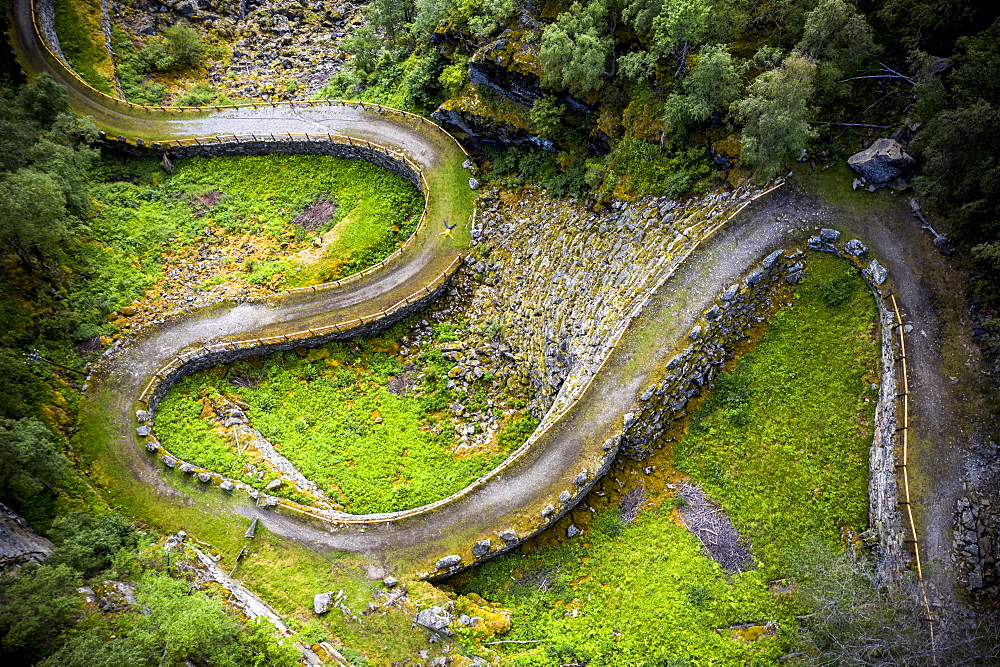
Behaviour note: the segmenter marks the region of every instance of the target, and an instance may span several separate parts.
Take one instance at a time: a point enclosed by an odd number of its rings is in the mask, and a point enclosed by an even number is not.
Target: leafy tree
[[[51,392],[25,361],[23,355],[15,350],[7,348],[0,348],[0,375],[4,380],[4,389],[0,393],[0,418],[16,420],[33,415],[38,405],[51,396]]]
[[[17,98],[17,104],[23,115],[23,119],[44,127],[50,126],[59,114],[67,112],[69,108],[69,98],[64,88],[53,80],[50,75],[46,73],[41,75],[31,84],[22,87]]]
[[[683,73],[689,55],[700,46],[713,40],[724,41],[730,30],[733,16],[733,9],[730,3],[723,0],[626,0],[622,10],[622,18],[632,26],[646,50],[651,62],[670,56],[676,61],[675,78]]]
[[[172,578],[166,574],[151,572],[146,575],[135,589],[136,599],[143,613],[132,615],[127,619],[126,631],[131,641],[142,648],[148,659],[161,664],[177,664],[187,660],[201,664],[207,663],[229,667],[267,665],[285,665],[298,663],[298,652],[291,646],[279,643],[263,624],[244,627],[232,616],[226,613],[221,602],[191,588],[187,582]]]
[[[174,66],[189,68],[198,66],[205,54],[206,46],[201,36],[194,30],[187,26],[176,24],[166,28],[163,32],[164,40],[163,44],[166,51],[172,58]]]
[[[24,168],[0,176],[0,198],[6,205],[0,209],[0,242],[10,245],[17,252],[26,268],[31,269],[30,251],[34,247],[46,252],[55,250],[58,242],[64,239],[69,229],[66,212],[67,204],[65,194],[54,175],[35,169]]]
[[[559,15],[555,21],[544,28],[541,39],[540,58],[544,73],[543,80],[544,84],[583,95],[598,89],[604,83],[607,64],[612,55],[614,42],[608,31],[606,20],[607,11],[603,2],[593,2],[584,6],[575,1],[569,10]]]
[[[83,121],[67,112],[68,100],[64,89],[44,74],[33,83],[22,87],[16,97],[6,94],[0,96],[0,145],[5,149],[0,160],[0,200],[5,203],[0,209],[0,242],[17,252],[26,270],[32,270],[32,255],[57,253],[61,241],[80,228],[91,207],[86,171],[98,154],[85,145],[94,140],[98,134],[91,120]]]
[[[801,152],[807,140],[817,134],[808,124],[813,111],[808,104],[813,92],[814,63],[802,56],[794,53],[783,62],[782,67],[762,73],[750,86],[746,97],[733,103],[732,108],[738,121],[743,124],[741,158],[745,164],[753,167],[760,178],[774,177],[788,161]]]
[[[496,30],[515,13],[517,8],[513,0],[463,0],[460,4],[460,11],[467,16],[467,21],[470,32],[480,39],[485,39]]]
[[[446,61],[442,55],[435,49],[428,49],[418,56],[415,56],[416,64],[407,74],[404,80],[407,94],[408,101],[415,106],[426,108],[434,108],[440,103],[443,92],[439,80]]]
[[[27,664],[28,660],[54,651],[56,638],[74,619],[81,610],[82,602],[75,594],[75,590],[80,584],[80,575],[67,565],[61,564],[56,566],[43,565],[32,571],[24,571],[17,577],[0,582],[0,598],[4,602],[0,608],[0,645],[11,664]]]
[[[102,628],[71,633],[64,644],[54,653],[38,663],[38,667],[121,667],[125,665],[142,665],[146,657],[141,648],[127,638],[122,637],[110,638],[113,633],[110,628]]]
[[[166,28],[163,32],[163,38],[152,43],[140,51],[136,56],[139,69],[144,72],[153,71],[162,71],[174,68],[186,69],[196,67],[201,64],[206,52],[207,47],[202,38],[196,31],[187,26],[176,24]]]
[[[871,29],[863,16],[846,0],[821,0],[814,9],[806,14],[802,38],[796,47],[797,51],[817,63],[816,84],[825,98],[832,99],[845,92],[848,88],[839,82],[845,74],[872,55],[876,50]]]
[[[415,39],[420,43],[427,43],[440,23],[455,13],[455,5],[454,0],[415,0],[416,14],[413,20],[411,31]]]
[[[128,522],[121,515],[113,513],[98,517],[81,512],[72,512],[55,519],[49,533],[57,547],[46,563],[50,564],[65,563],[76,570],[89,575],[106,568],[109,564],[113,555],[122,549],[134,548],[136,544],[136,536]]]
[[[368,23],[382,29],[389,40],[395,40],[403,31],[404,26],[412,22],[416,15],[418,9],[414,0],[373,0],[364,7],[363,12]]]
[[[667,100],[664,117],[665,124],[676,131],[682,131],[691,123],[704,122],[714,113],[725,110],[739,97],[742,67],[733,58],[724,45],[714,45],[703,48],[697,59],[697,65],[681,84],[685,94],[672,94]]]
[[[548,139],[554,138],[559,133],[566,108],[559,103],[554,96],[544,96],[535,101],[530,111],[529,117],[537,132],[540,137]]]
[[[456,55],[453,62],[443,68],[439,77],[439,83],[449,97],[453,97],[457,96],[469,81],[468,66],[468,58],[460,55]]]
[[[982,99],[1000,104],[1000,50],[996,47],[1000,41],[1000,19],[996,19],[990,27],[978,34],[959,38],[956,44],[951,73],[948,77],[948,83],[955,99],[961,107],[971,105],[977,100]]]
[[[922,165],[922,173],[913,184],[924,197],[931,200],[943,213],[950,215],[963,236],[973,242],[993,240],[1000,231],[1000,166],[995,158],[1000,152],[1000,110],[985,100],[981,100],[969,107],[942,111],[922,128],[909,147]]]
[[[351,62],[355,70],[363,76],[368,76],[374,72],[378,59],[383,49],[383,43],[371,26],[365,26],[356,32],[353,36],[341,40],[341,47],[353,56]]]
[[[59,449],[54,436],[44,423],[32,416],[17,420],[0,419],[0,498],[18,507],[25,505],[33,498],[47,489],[52,491],[68,476],[69,462]]]

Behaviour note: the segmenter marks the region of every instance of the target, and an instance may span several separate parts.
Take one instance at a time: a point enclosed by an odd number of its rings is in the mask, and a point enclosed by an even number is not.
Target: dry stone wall
[[[621,445],[623,454],[640,462],[659,444],[662,436],[671,428],[669,424],[686,416],[689,401],[714,386],[713,380],[723,366],[749,337],[750,330],[762,323],[772,309],[776,290],[783,282],[793,284],[801,280],[803,265],[798,259],[804,255],[798,251],[785,258],[783,251],[778,250],[767,256],[742,282],[729,286],[688,334],[688,345],[667,362],[663,379],[649,386],[640,397],[641,408],[638,413],[626,415],[626,426]]]
[[[634,203],[618,202],[600,214],[582,206],[542,197],[502,198],[494,191],[483,195],[479,201],[480,214],[472,231],[476,255],[469,268],[482,276],[484,285],[476,290],[468,309],[471,320],[490,324],[503,333],[496,353],[512,361],[522,381],[535,392],[531,410],[540,420],[548,411],[558,412],[602,363],[610,336],[650,287],[658,283],[682,254],[696,244],[705,230],[760,191],[748,186],[735,191],[695,199],[683,206],[664,198],[647,198]]]

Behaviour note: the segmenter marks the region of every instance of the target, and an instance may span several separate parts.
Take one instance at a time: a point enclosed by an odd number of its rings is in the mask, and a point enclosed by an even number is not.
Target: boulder
[[[461,561],[461,556],[456,554],[443,557],[436,562],[436,569],[447,569],[451,567],[459,565]]]
[[[581,535],[583,531],[575,525],[570,525],[567,530],[567,537],[572,538]]]
[[[472,548],[472,552],[475,557],[480,558],[489,555],[491,548],[491,540],[487,539],[476,541]]]
[[[853,239],[848,241],[844,248],[844,252],[855,257],[859,257],[867,252],[867,248],[859,239]]]
[[[581,487],[585,485],[588,479],[588,470],[584,469],[574,478],[573,482],[575,486]]]
[[[758,268],[745,279],[745,284],[749,287],[753,287],[759,284],[763,281],[765,277],[765,273],[762,269]]]
[[[4,505],[0,503],[0,571],[6,571],[28,563],[39,563],[50,554],[54,547],[51,541],[33,532],[25,520]]]
[[[821,242],[826,243],[835,243],[839,238],[840,232],[836,230],[828,228],[822,228],[819,235]]]
[[[314,595],[313,603],[314,607],[314,613],[318,615],[327,613],[331,607],[331,602],[334,592],[329,591]]]
[[[776,250],[765,257],[762,261],[762,266],[765,270],[769,270],[773,268],[777,262],[783,255],[783,250]]]
[[[569,502],[571,498],[571,494],[565,490],[560,493],[558,498],[561,504],[565,504]]]
[[[555,509],[554,505],[549,504],[541,510],[541,515],[543,518],[547,518],[553,514]]]
[[[875,285],[880,285],[885,282],[888,276],[887,271],[878,261],[873,259],[868,268],[864,271]]]
[[[910,169],[914,162],[913,158],[906,153],[900,143],[892,139],[886,138],[879,138],[870,147],[851,156],[848,160],[849,166],[871,184],[882,185],[901,176]]]
[[[478,190],[480,186],[480,184],[478,180],[474,178],[470,178],[469,181],[469,186],[471,190]]]
[[[517,537],[516,532],[512,529],[508,529],[498,533],[498,537],[506,543],[512,543],[517,541]]]
[[[452,617],[447,610],[442,607],[432,606],[417,613],[414,619],[414,624],[429,630],[446,635],[452,634],[448,627],[452,621]]]

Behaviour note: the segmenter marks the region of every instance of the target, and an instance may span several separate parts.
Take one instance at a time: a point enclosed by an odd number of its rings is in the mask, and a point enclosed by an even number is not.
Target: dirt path
[[[790,186],[753,206],[701,247],[648,303],[585,396],[529,454],[503,476],[433,513],[391,524],[372,520],[364,529],[310,524],[294,518],[244,505],[237,510],[248,516],[258,516],[272,531],[333,549],[366,552],[392,552],[419,567],[486,537],[497,542],[497,532],[515,526],[521,516],[534,515],[572,485],[572,479],[622,421],[655,366],[665,362],[676,342],[716,295],[755,262],[775,248],[800,243],[820,226],[830,226],[862,239],[890,271],[907,321],[915,327],[909,338],[914,439],[913,455],[922,546],[927,560],[940,565],[930,573],[941,597],[950,598],[949,578],[951,510],[961,490],[961,455],[966,439],[962,383],[949,380],[960,366],[948,357],[956,314],[961,312],[946,270],[929,242],[900,206],[860,214],[856,207],[838,208]],[[451,259],[461,249],[445,245],[434,228],[407,255],[383,271],[339,289],[247,305],[225,304],[192,313],[134,337],[109,358],[106,374],[94,389],[110,397],[109,416],[119,427],[118,453],[127,459],[136,479],[172,495],[156,464],[142,454],[132,427],[132,402],[143,379],[177,351],[200,342],[299,329],[376,307],[406,292]],[[51,71],[56,80],[69,86],[76,110],[94,115],[100,125],[132,136],[157,137],[219,133],[341,132],[402,148],[425,169],[444,167],[460,153],[453,148],[445,155],[447,140],[416,131],[395,120],[353,107],[301,109],[241,109],[169,121],[147,113],[127,111],[89,96],[68,74],[41,53],[28,16],[29,0],[13,0],[16,51],[27,71]]]

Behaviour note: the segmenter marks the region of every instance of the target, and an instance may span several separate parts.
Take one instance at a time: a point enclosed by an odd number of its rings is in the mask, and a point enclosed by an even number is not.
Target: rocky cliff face
[[[23,565],[31,563],[39,563],[51,553],[54,545],[47,539],[33,532],[24,519],[4,505],[0,503],[0,573],[9,571]]]
[[[553,96],[572,113],[583,114],[593,111],[589,105],[566,94],[548,89],[541,84],[543,73],[539,57],[540,27],[528,18],[522,18],[520,24],[504,31],[496,38],[475,52],[469,60],[469,85],[455,98],[448,100],[431,116],[447,129],[464,134],[471,140],[490,145],[525,146],[555,151],[555,146],[551,141],[538,137],[528,117],[528,112],[538,99],[547,95]],[[594,147],[597,152],[606,152],[607,148],[603,140],[598,140]],[[439,34],[438,41],[447,42],[447,34]]]

